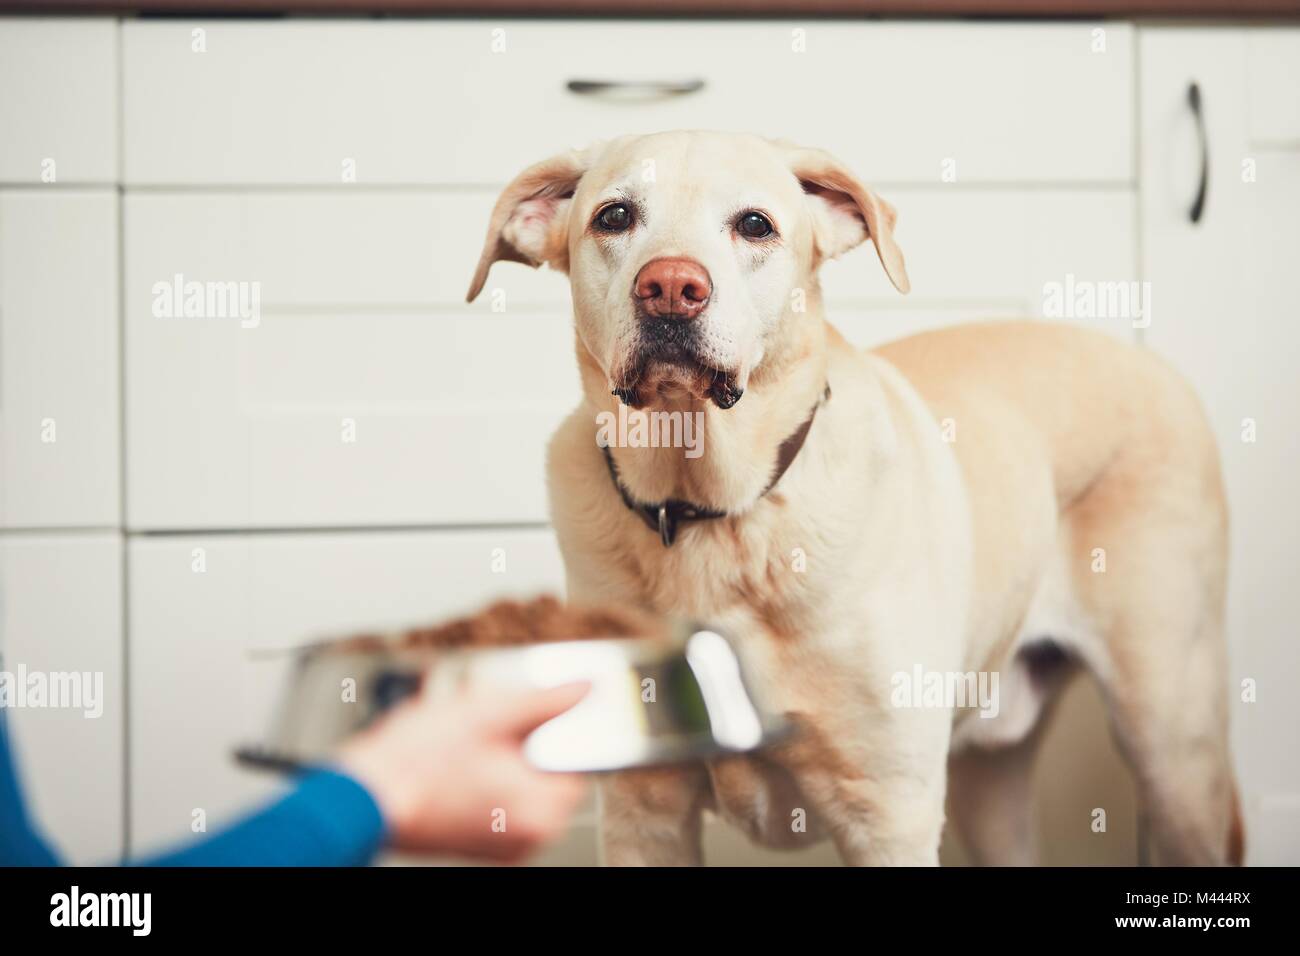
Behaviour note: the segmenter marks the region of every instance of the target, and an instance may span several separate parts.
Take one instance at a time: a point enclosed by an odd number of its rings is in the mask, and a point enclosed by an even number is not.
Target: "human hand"
[[[563,833],[587,786],[581,775],[540,772],[524,759],[522,742],[534,728],[574,706],[590,688],[583,682],[540,691],[471,690],[436,698],[425,691],[343,745],[336,762],[340,769],[365,786],[375,799],[386,822],[390,843],[396,848],[467,856],[514,863]]]

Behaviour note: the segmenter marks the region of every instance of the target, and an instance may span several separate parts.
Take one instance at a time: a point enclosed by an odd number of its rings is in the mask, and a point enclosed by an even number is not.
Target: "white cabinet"
[[[65,859],[81,864],[117,862],[123,850],[125,820],[122,571],[120,512],[118,197],[113,185],[118,179],[117,22],[110,20],[0,18],[0,653],[4,668],[25,686],[20,705],[6,711],[27,802],[35,821]]]
[[[1251,862],[1295,864],[1300,837],[1300,766],[1280,754],[1294,755],[1293,731],[1300,723],[1300,700],[1290,686],[1300,667],[1295,621],[1300,620],[1300,595],[1294,585],[1300,518],[1294,489],[1300,468],[1300,432],[1295,428],[1300,389],[1293,365],[1300,348],[1300,301],[1294,275],[1300,252],[1300,126],[1296,112],[1300,97],[1300,30],[1187,29],[1171,27],[1141,31],[1141,65],[1143,262],[1158,307],[1144,340],[1188,375],[1206,407],[1220,445],[1230,501],[1232,532],[1228,629],[1232,654],[1234,748],[1243,782]],[[1187,90],[1194,82],[1199,90],[1206,148],[1202,151]],[[1189,216],[1203,167],[1207,174],[1203,216],[1197,224]],[[1241,702],[1239,685],[1244,678],[1257,682],[1257,703]]]
[[[133,530],[545,521],[543,455],[549,433],[579,398],[565,277],[505,263],[493,272],[489,294],[470,307],[461,301],[495,191],[476,189],[444,194],[405,190],[351,194],[150,192],[128,195],[125,208],[128,471],[128,524]],[[1134,196],[1128,188],[1039,190],[896,187],[888,195],[900,211],[899,239],[908,257],[914,292],[905,300],[892,291],[869,248],[827,265],[823,280],[832,320],[855,340],[868,345],[936,323],[1042,313],[1044,286],[1076,274],[1080,281],[1130,280],[1135,274]],[[249,309],[203,319],[156,315],[159,282],[167,295],[178,277],[237,283],[249,290]],[[1133,337],[1131,320],[1097,320],[1121,336]]]
[[[196,809],[205,812],[209,832],[241,808],[275,791],[276,777],[236,767],[230,755],[235,747],[261,740],[268,727],[285,658],[250,653],[286,648],[325,638],[397,629],[438,621],[501,597],[562,592],[563,578],[558,549],[549,530],[485,531],[136,537],[129,546],[131,743],[130,756],[132,851],[141,853],[189,836]]]
[[[457,524],[546,521],[544,444],[579,395],[564,277],[504,266],[493,278],[492,293],[471,308],[463,300],[495,193],[478,189],[467,193],[132,195],[126,199],[126,309],[129,526],[133,529]],[[257,292],[257,317],[161,318],[154,307],[156,283],[171,287],[175,278],[232,281]]]
[[[1279,729],[1300,724],[1300,706],[1278,681],[1300,671],[1300,652],[1287,630],[1300,613],[1291,580],[1300,522],[1288,496],[1300,463],[1295,376],[1300,304],[1289,283],[1300,252],[1300,30],[1131,26],[1125,22],[973,23],[847,21],[216,21],[0,18],[0,561],[6,662],[103,672],[109,709],[98,721],[32,712],[14,720],[40,815],[79,861],[114,857],[128,817],[137,850],[189,834],[194,809],[207,809],[210,829],[272,782],[234,769],[228,751],[263,730],[276,667],[253,667],[248,650],[438,618],[502,594],[562,588],[560,565],[546,522],[543,455],[549,432],[578,396],[565,278],[501,264],[478,303],[462,302],[496,191],[522,167],[556,150],[617,134],[681,127],[746,129],[830,149],[897,205],[914,294],[896,296],[867,248],[828,265],[823,274],[829,318],[860,345],[971,318],[1048,315],[1049,285],[1147,280],[1146,315],[1077,320],[1152,346],[1190,374],[1222,444],[1233,510],[1232,677],[1258,680],[1258,703],[1233,707],[1254,862],[1294,862],[1300,833],[1300,776]],[[122,525],[129,530],[131,808],[123,807]],[[177,279],[235,291],[223,314],[193,319],[158,299]],[[1187,221],[1202,162],[1186,89],[1200,89],[1209,158],[1204,220]],[[493,549],[504,548],[505,573],[492,572]]]
[[[1063,283],[1071,273],[1080,281],[1133,280],[1136,266],[1136,202],[1133,190],[1121,187],[1085,190],[1064,188],[1028,190],[1005,187],[965,191],[954,187],[895,186],[882,191],[899,213],[895,236],[905,255],[913,289],[905,298],[894,290],[869,244],[823,266],[820,278],[830,306],[861,304],[926,312],[960,305],[1000,309],[1003,315],[1043,317],[1044,287],[1051,282]],[[1132,323],[1098,319],[1098,323],[1132,339]]]
[[[533,543],[538,586],[562,587],[549,532],[228,533],[237,530],[545,522],[543,450],[551,429],[578,397],[566,279],[506,264],[493,271],[489,294],[470,306],[461,301],[498,188],[525,165],[558,149],[621,133],[684,127],[744,128],[823,147],[841,156],[897,206],[914,294],[897,297],[866,248],[828,266],[823,274],[830,319],[863,346],[926,327],[983,317],[1042,316],[1047,283],[1133,280],[1138,264],[1133,129],[1133,29],[1126,24],[636,23],[258,23],[162,21],[123,26],[127,526],[137,534],[130,549],[133,714],[132,756],[134,849],[188,835],[194,810],[207,810],[210,827],[273,787],[270,779],[233,768],[228,752],[263,731],[277,667],[251,663],[248,649],[435,618],[519,587],[484,571],[486,544],[503,536]],[[157,291],[177,278],[257,286],[259,315],[184,319],[156,314]],[[640,89],[577,94],[571,79],[643,83]],[[1101,320],[1116,336],[1135,337],[1130,320]],[[655,93],[654,84],[698,82],[692,91]],[[629,48],[658,50],[651,58],[628,57]],[[753,860],[748,848],[716,859]]]
[[[360,183],[489,183],[505,181],[525,164],[572,145],[626,133],[678,128],[723,128],[762,133],[831,149],[875,181],[938,183],[947,159],[967,182],[1132,182],[1132,26],[1120,23],[1020,24],[930,24],[800,20],[759,22],[507,21],[388,23],[360,22],[126,22],[123,34],[126,181],[130,184],[339,184],[350,167]],[[641,84],[609,92],[579,93],[569,88],[573,80]]]
[[[886,195],[900,213],[895,235],[906,256],[913,291],[906,297],[896,294],[869,246],[826,264],[821,271],[829,319],[854,344],[872,346],[931,328],[983,319],[1034,317],[1061,322],[1045,297],[1047,290],[1072,282],[1132,282],[1137,274],[1136,198],[1131,190],[1121,188],[1028,190],[993,188],[969,191],[897,186]],[[1135,318],[1127,316],[1074,320],[1133,342]]]
[[[117,193],[112,189],[83,189],[88,184],[113,184],[117,179],[117,23],[106,20],[57,20],[0,18],[0,186],[13,183],[17,188],[0,188],[0,528],[110,528],[119,524],[118,249]]]
[[[115,533],[40,535],[0,534],[0,669],[27,677],[23,705],[5,709],[15,748],[15,760],[29,811],[44,835],[66,860],[84,865],[118,862],[123,850],[124,804],[124,736],[126,716],[123,679],[122,537]],[[38,706],[34,689],[45,685],[44,705]]]
[[[462,300],[498,185],[550,151],[613,134],[678,127],[754,129],[836,151],[898,205],[915,293],[899,300],[865,250],[825,270],[832,315],[851,327],[888,308],[895,317],[849,333],[865,343],[962,316],[1037,314],[1045,281],[1131,276],[1135,266],[1132,176],[1132,27],[1123,24],[635,23],[251,23],[169,21],[124,24],[126,421],[129,437],[126,523],[133,531],[544,522],[543,457],[547,436],[578,397],[566,280],[506,264],[493,272],[490,293],[469,307]],[[230,309],[217,319],[159,317],[158,290],[193,281],[246,291],[257,316]],[[631,89],[574,92],[572,79],[640,84]],[[808,107],[830,97],[853,106],[851,123],[840,109]],[[642,63],[625,55],[631,46],[662,52]],[[318,190],[205,187],[327,186]],[[963,83],[941,81],[957,68]]]
[[[0,183],[79,184],[108,184],[118,180],[118,22],[107,19],[62,19],[0,18]]]
[[[119,525],[120,497],[118,278],[118,198],[110,190],[65,190],[53,186],[0,192],[0,528],[113,527]]]

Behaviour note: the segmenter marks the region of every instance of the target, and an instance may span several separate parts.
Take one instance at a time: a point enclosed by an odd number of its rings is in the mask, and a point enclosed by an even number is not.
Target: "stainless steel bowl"
[[[630,638],[590,639],[473,650],[433,651],[390,646],[317,645],[298,656],[270,734],[262,746],[242,749],[237,755],[247,763],[292,768],[325,760],[343,739],[370,723],[391,706],[418,690],[426,673],[430,693],[449,694],[464,686],[509,689],[550,687],[578,680],[589,681],[592,689],[576,707],[536,729],[525,742],[525,755],[539,768],[550,771],[599,772],[675,763],[755,750],[783,736],[790,729],[783,719],[766,709],[746,681],[741,661],[730,642],[713,630],[681,626],[670,639]]]

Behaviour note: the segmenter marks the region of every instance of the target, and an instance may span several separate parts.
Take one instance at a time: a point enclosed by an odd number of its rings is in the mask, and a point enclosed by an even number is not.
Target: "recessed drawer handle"
[[[578,79],[569,80],[566,85],[569,91],[581,95],[594,95],[611,94],[637,96],[647,98],[654,98],[686,95],[698,92],[704,88],[705,80],[698,78],[675,81],[625,81]]]
[[[1208,144],[1200,90],[1198,84],[1194,82],[1189,85],[1187,93],[1188,104],[1196,120],[1201,162],[1198,190],[1189,213],[1190,222],[1198,224],[1204,213],[1208,183]]]

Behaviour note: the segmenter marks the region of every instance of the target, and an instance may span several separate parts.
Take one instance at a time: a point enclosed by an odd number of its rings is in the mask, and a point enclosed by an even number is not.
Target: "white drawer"
[[[538,522],[545,521],[544,450],[549,436],[576,400],[578,387],[568,320],[552,316],[473,317],[352,313],[344,315],[309,314],[264,318],[260,329],[174,324],[132,330],[128,392],[128,523],[132,529],[166,529]]]
[[[1132,28],[1123,24],[897,24],[807,20],[792,22],[562,22],[497,21],[384,23],[170,21],[124,23],[125,177],[130,184],[255,183],[341,184],[349,160],[360,183],[496,183],[552,151],[614,135],[672,128],[726,128],[758,132],[829,148],[875,181],[938,183],[944,159],[955,160],[959,182],[1128,181],[1132,178]],[[570,92],[570,80],[703,81],[701,90],[681,95],[618,98]],[[199,30],[205,52],[193,52]]]
[[[560,273],[510,263],[494,269],[488,289],[472,306],[464,302],[498,189],[482,188],[463,190],[383,190],[348,194],[322,190],[211,192],[160,191],[128,192],[124,205],[128,276],[127,301],[130,314],[148,310],[153,283],[183,271],[187,278],[261,281],[263,310],[300,312],[312,309],[379,308],[384,310],[449,309],[466,314],[510,313],[537,307],[569,311],[568,280]]]
[[[112,191],[0,191],[0,527],[111,527],[119,524],[118,198]]]
[[[130,756],[132,850],[138,854],[190,836],[193,810],[205,810],[209,833],[243,806],[274,791],[276,778],[236,767],[230,756],[234,747],[263,739],[269,724],[283,664],[252,660],[248,651],[289,647],[313,640],[436,622],[504,596],[523,597],[564,590],[559,551],[549,530],[362,534],[325,534],[136,538],[129,544],[131,741]]]
[[[117,179],[118,64],[117,53],[118,24],[114,20],[38,19],[0,18],[0,183],[110,183]]]
[[[117,863],[123,850],[124,738],[125,722],[122,629],[122,537],[117,533],[65,535],[0,535],[0,647],[5,671],[25,667],[27,674],[77,673],[84,676],[63,686],[98,695],[98,704],[83,695],[79,707],[17,707],[6,710],[16,749],[15,757],[28,806],[45,837],[71,862],[81,865]]]
[[[1070,321],[1134,341],[1148,318],[1167,319],[1158,302],[1140,315],[1064,315],[1053,309],[1047,293],[1082,288],[1085,284],[1124,283],[1132,291],[1138,290],[1136,195],[1121,189],[1075,191],[994,189],[966,192],[908,187],[891,190],[889,198],[900,211],[898,238],[906,256],[913,289],[908,297],[900,297],[889,283],[869,246],[828,264],[822,270],[828,318],[852,343],[867,348],[930,329],[974,321],[1030,317],[1053,321]]]
[[[514,307],[540,279],[521,268],[502,278],[509,308],[503,313],[448,304],[463,295],[475,243],[461,242],[431,197],[136,197],[126,200],[128,523],[133,529],[535,522],[545,521],[544,448],[554,427],[578,400],[578,384],[568,310]],[[178,274],[196,281],[261,281],[262,310],[255,328],[236,318],[158,318],[153,311],[154,285]],[[554,302],[568,295],[562,276],[547,276]],[[450,219],[469,217],[453,209],[480,208],[456,198],[447,208]],[[438,263],[443,248],[455,251],[450,268]]]
[[[479,188],[456,192],[403,190],[342,195],[320,191],[207,193],[131,192],[126,202],[129,315],[148,313],[154,283],[180,272],[188,278],[260,281],[263,313],[380,309],[387,311],[446,310],[484,315],[537,310],[569,314],[568,279],[556,272],[504,262],[493,269],[487,292],[469,306],[463,300],[497,191]],[[996,188],[966,191],[948,186],[893,186],[883,192],[899,212],[898,239],[906,255],[914,291],[904,300],[892,289],[869,246],[826,265],[822,273],[827,296],[833,300],[918,304],[934,301],[1024,300],[1027,291],[1069,272],[1101,278],[1130,277],[1135,267],[1134,192],[1122,187],[1089,190]]]
[[[823,288],[832,319],[846,307],[868,305],[874,309],[930,314],[960,306],[982,313],[991,308],[1004,315],[1043,316],[1045,284],[1065,284],[1070,276],[1089,282],[1129,282],[1137,279],[1136,195],[1122,188],[1085,190],[991,189],[964,191],[941,187],[894,187],[884,193],[900,214],[895,235],[905,255],[913,290],[904,298],[892,288],[869,244],[825,265],[821,271]],[[1126,323],[1106,320],[1121,333]]]

